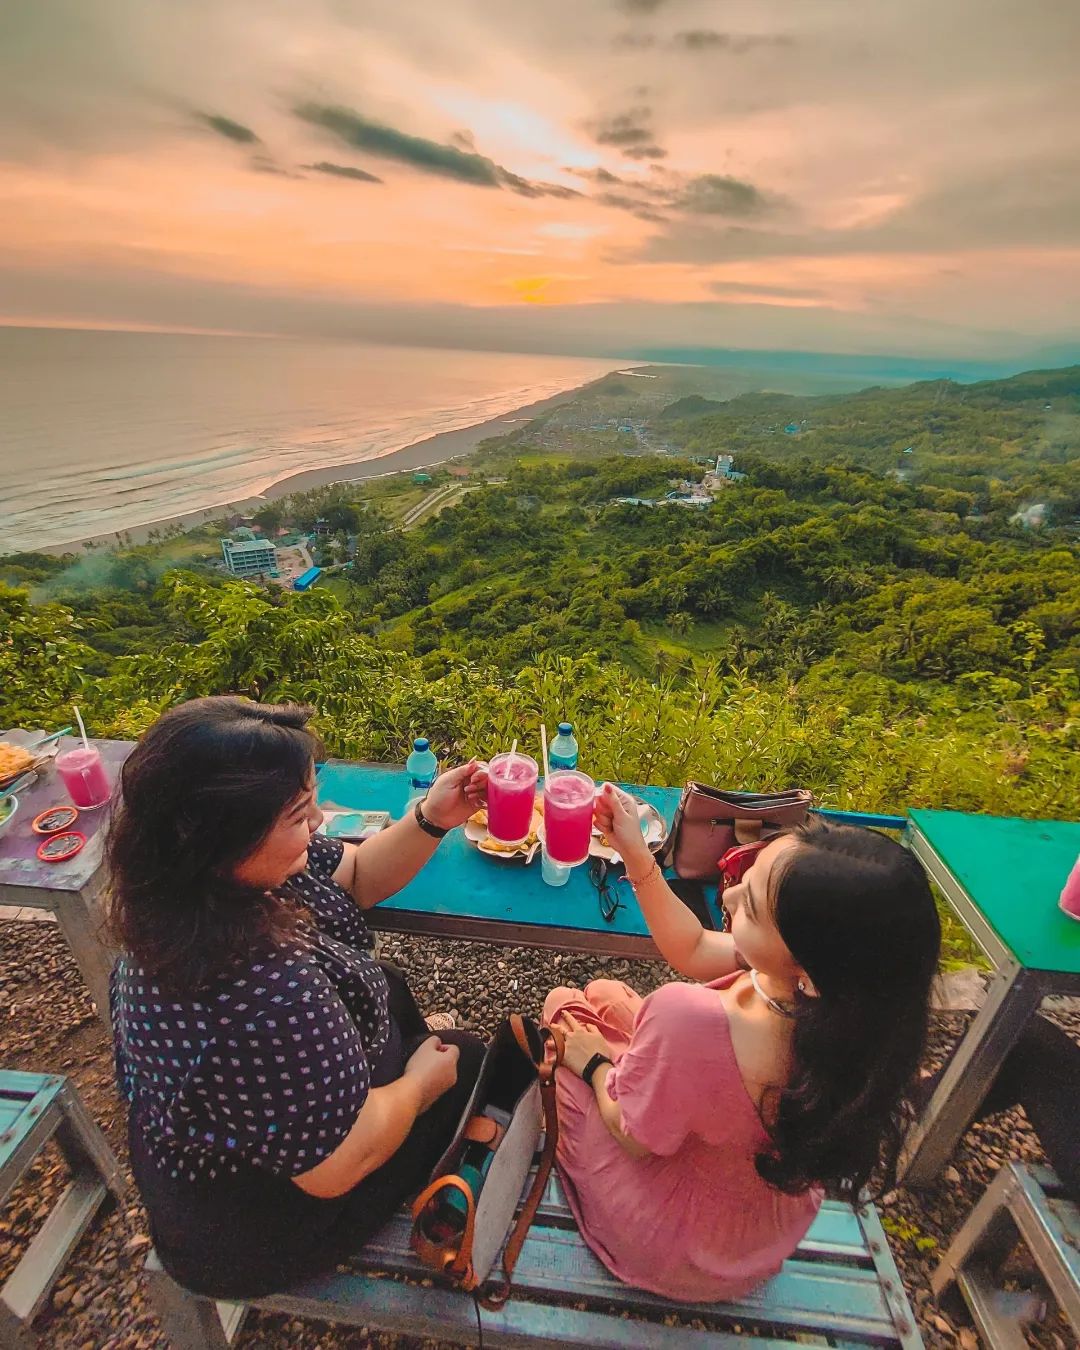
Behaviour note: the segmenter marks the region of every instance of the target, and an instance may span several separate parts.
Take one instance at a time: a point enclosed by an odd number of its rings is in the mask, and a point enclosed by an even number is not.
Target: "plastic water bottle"
[[[579,751],[578,743],[573,734],[573,725],[567,721],[558,724],[558,733],[549,746],[549,763],[552,770],[573,770],[577,768]]]
[[[406,761],[406,770],[409,780],[409,803],[426,795],[438,775],[438,762],[426,738],[418,737],[413,741],[413,749]]]
[[[494,1156],[494,1151],[485,1144],[471,1143],[465,1147],[456,1173],[472,1193],[475,1204],[479,1197]],[[444,1239],[461,1233],[466,1226],[468,1210],[466,1198],[459,1190],[447,1188],[443,1193],[433,1220],[438,1227],[438,1235]],[[430,1236],[437,1236],[433,1231]]]

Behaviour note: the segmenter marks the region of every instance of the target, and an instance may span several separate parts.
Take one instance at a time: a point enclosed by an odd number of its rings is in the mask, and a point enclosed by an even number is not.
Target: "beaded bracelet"
[[[660,874],[660,870],[657,863],[654,859],[649,869],[644,875],[639,878],[632,878],[627,874],[626,879],[635,890],[641,885],[652,878],[653,874]]]

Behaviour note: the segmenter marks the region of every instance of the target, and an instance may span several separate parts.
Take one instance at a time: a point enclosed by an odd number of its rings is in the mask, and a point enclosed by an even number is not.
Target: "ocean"
[[[252,497],[293,473],[375,459],[434,434],[473,425],[597,378],[619,363],[585,358],[394,347],[310,340],[0,327],[0,554],[42,548],[118,531]]]

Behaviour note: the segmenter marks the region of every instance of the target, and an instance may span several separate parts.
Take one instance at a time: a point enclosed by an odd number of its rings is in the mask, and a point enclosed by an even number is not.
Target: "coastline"
[[[505,434],[518,424],[529,421],[574,397],[606,377],[599,377],[489,419],[457,429],[437,433],[371,458],[288,474],[252,496],[224,501],[186,513],[154,519],[120,531],[134,545],[146,543],[150,532],[178,524],[186,531],[212,520],[226,510],[253,511],[268,501],[282,498],[291,494],[339,483],[352,483],[393,474],[431,468],[474,452],[483,441]],[[116,532],[112,531],[41,547],[36,552],[52,555],[72,553],[86,545],[116,545]]]

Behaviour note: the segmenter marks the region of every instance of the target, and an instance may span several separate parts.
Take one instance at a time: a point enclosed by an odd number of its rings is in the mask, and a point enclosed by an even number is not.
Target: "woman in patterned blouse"
[[[442,833],[464,822],[483,800],[487,771],[475,762],[441,774],[421,807],[359,847],[315,834],[323,817],[315,801],[314,762],[321,752],[303,708],[263,706],[234,696],[196,699],[162,715],[127,760],[109,840],[112,927],[123,952],[112,973],[111,1000],[118,1082],[129,1105],[130,1159],[162,1264],[181,1284],[212,1297],[255,1297],[327,1268],[362,1244],[421,1186],[452,1135],[477,1074],[483,1047],[475,1037],[454,1030],[432,1037],[398,971],[375,960],[363,911],[405,886],[433,854]]]

